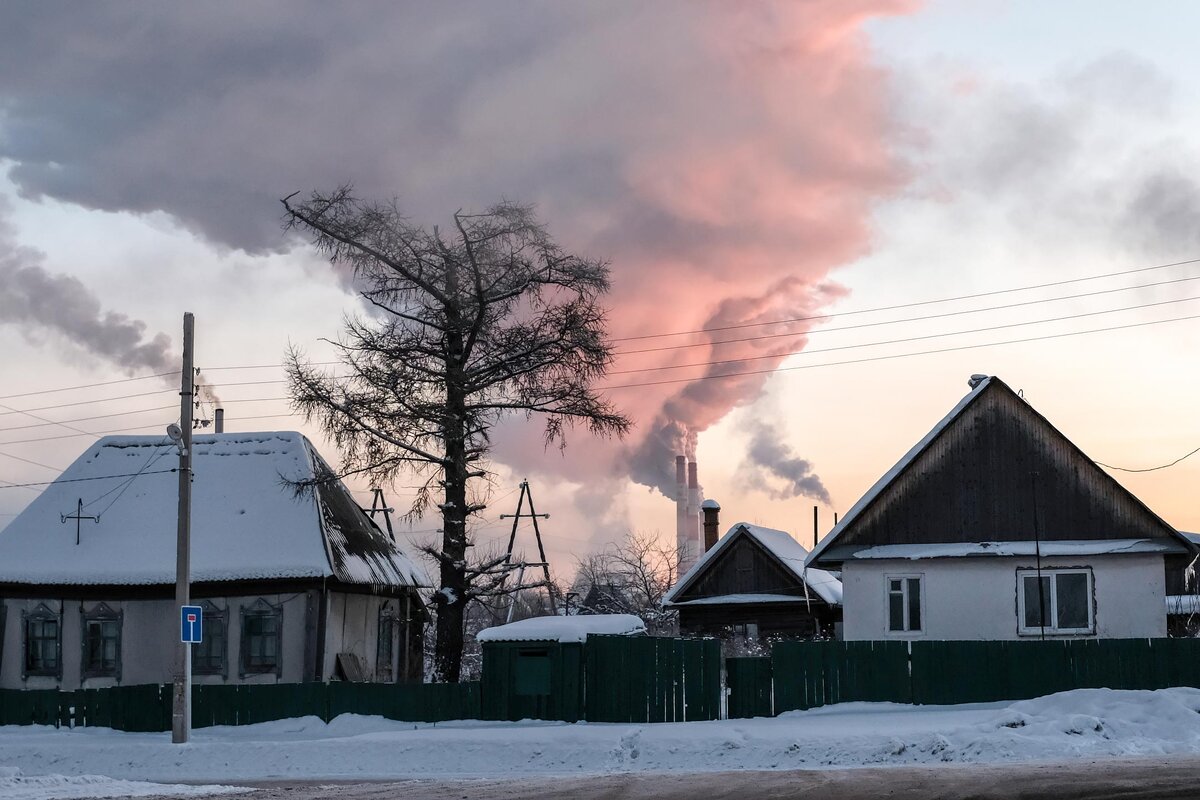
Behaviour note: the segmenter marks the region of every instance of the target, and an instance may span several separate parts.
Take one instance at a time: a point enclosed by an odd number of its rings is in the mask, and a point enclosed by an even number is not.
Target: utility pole
[[[538,520],[549,518],[549,514],[537,514],[533,504],[532,493],[527,480],[522,480],[516,514],[500,514],[500,520],[511,518],[513,522],[504,563],[505,574],[516,566],[518,570],[517,586],[510,603],[507,621],[511,622],[518,594],[523,586],[524,571],[526,567],[542,567],[552,615],[557,613],[554,592]],[[517,566],[511,563],[518,526],[522,518],[531,519],[541,561],[536,563],[523,562]],[[527,497],[530,511],[526,513],[521,512]]]
[[[191,498],[192,420],[194,386],[194,355],[193,351],[194,323],[193,313],[184,313],[182,378],[180,396],[181,400],[179,480],[178,501],[176,598],[177,611],[190,604],[190,544]],[[187,743],[190,737],[191,721],[191,673],[190,644],[180,641],[177,646],[173,693],[172,726],[172,742],[178,744]]]

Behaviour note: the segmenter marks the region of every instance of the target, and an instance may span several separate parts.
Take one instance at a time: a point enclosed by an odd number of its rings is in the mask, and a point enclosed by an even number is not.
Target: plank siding
[[[792,574],[781,567],[775,559],[757,542],[749,536],[740,536],[736,542],[718,556],[704,573],[697,578],[687,590],[678,597],[677,602],[734,594],[791,594],[803,597],[804,585]],[[823,602],[817,597],[816,602]]]
[[[1032,541],[1036,534],[1044,541],[1176,538],[1173,530],[1082,452],[1003,382],[994,378],[972,403],[918,455],[839,536],[838,544],[858,546],[995,541]]]

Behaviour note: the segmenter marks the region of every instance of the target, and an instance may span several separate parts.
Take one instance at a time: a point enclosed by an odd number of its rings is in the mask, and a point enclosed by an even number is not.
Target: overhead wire
[[[606,375],[626,374],[653,371],[683,369],[692,367],[711,366],[801,355],[807,355],[941,338],[1064,321],[1192,301],[1200,300],[1200,296],[1197,296],[1081,313],[1050,318],[1003,324],[972,329],[861,343],[818,349],[806,349],[783,353],[747,356],[729,359],[632,369],[607,371]]]
[[[1055,287],[1200,263],[1200,257],[1149,266],[1035,284],[863,309],[851,309],[829,314],[803,316],[689,330],[664,332],[611,338],[613,342],[632,341],[683,335],[691,335],[824,319],[890,311]],[[1,400],[99,387],[178,375],[179,369],[122,379],[3,395]],[[204,371],[243,370],[281,368],[283,364],[257,364],[253,365],[227,365],[202,367]],[[1196,278],[1184,278],[1177,281],[1167,281],[1143,286],[1121,287],[1104,291],[1029,302],[1050,302],[1097,294],[1131,290]],[[1021,304],[1011,304],[1005,306],[969,310],[960,313],[976,313]],[[314,366],[337,365],[338,361],[314,362]],[[892,324],[925,318],[880,322],[875,324]],[[624,351],[628,354],[647,351]],[[926,318],[934,318],[941,315],[932,315]]]
[[[175,468],[145,472],[98,476],[92,476],[80,478],[66,479],[61,478],[52,481],[23,483],[21,484],[10,483],[6,486],[0,486],[0,489],[9,488],[21,488],[41,486],[47,486],[53,484],[73,483],[130,477],[137,477],[141,475],[158,474],[163,474],[179,471]]]
[[[1200,447],[1197,448],[1182,456],[1168,463],[1148,468],[1128,468],[1110,465],[1099,461],[1095,461],[1096,465],[1109,469],[1129,473],[1146,473],[1165,469],[1173,466],[1200,452]]]
[[[881,312],[999,295],[1053,287],[1140,273],[1173,267],[1200,263],[1200,258],[1191,259],[1096,275],[997,290],[871,308],[843,311],[837,316],[846,316]],[[628,341],[682,335],[690,335],[776,324],[784,324],[823,318],[827,315],[818,315],[777,320],[712,327],[686,331],[680,331],[613,338],[612,341]]]

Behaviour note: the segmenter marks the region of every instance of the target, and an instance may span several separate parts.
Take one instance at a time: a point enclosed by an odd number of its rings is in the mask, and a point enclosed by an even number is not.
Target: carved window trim
[[[90,610],[81,610],[80,650],[81,678],[112,677],[120,681],[122,664],[122,647],[123,611],[119,612],[115,611],[105,603],[101,602]],[[99,630],[101,650],[99,666],[89,662],[89,633],[94,627]],[[114,642],[112,663],[108,664],[103,651],[107,649],[104,643],[108,638]]]
[[[62,612],[55,612],[42,602],[32,611],[22,611],[22,680],[32,677],[40,676],[53,677],[61,681],[62,677]],[[30,663],[30,627],[31,622],[37,623],[48,622],[54,622],[56,628],[55,637],[55,662],[53,667],[46,669],[30,669]],[[39,639],[49,639],[43,636]]]
[[[194,675],[218,675],[228,678],[229,652],[229,608],[222,609],[210,600],[202,600],[199,604],[202,608],[202,633],[203,641],[198,645],[192,645],[192,671]],[[196,662],[202,654],[200,647],[213,644],[220,639],[220,655],[218,664]]]
[[[281,674],[282,664],[282,606],[272,604],[261,597],[249,606],[243,606],[240,611],[241,646],[239,655],[240,673],[242,677],[274,673],[278,678]],[[274,631],[269,635],[274,637],[274,660],[272,664],[265,663],[251,664],[251,640],[256,634],[250,630],[251,624],[256,624],[260,620],[274,620]]]

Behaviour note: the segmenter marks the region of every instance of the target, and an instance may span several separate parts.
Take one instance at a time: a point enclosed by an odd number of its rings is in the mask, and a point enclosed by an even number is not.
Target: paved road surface
[[[906,767],[791,771],[750,771],[691,774],[637,774],[581,778],[536,778],[497,780],[433,781],[422,780],[361,784],[279,783],[261,784],[252,794],[224,796],[226,800],[456,800],[779,800],[790,797],[808,800],[856,800],[860,798],[887,798],[891,800],[931,800],[935,798],[982,800],[1084,800],[1165,800],[1169,798],[1200,798],[1200,757],[1153,758],[1077,761],[1060,764],[1021,764],[910,768]]]

